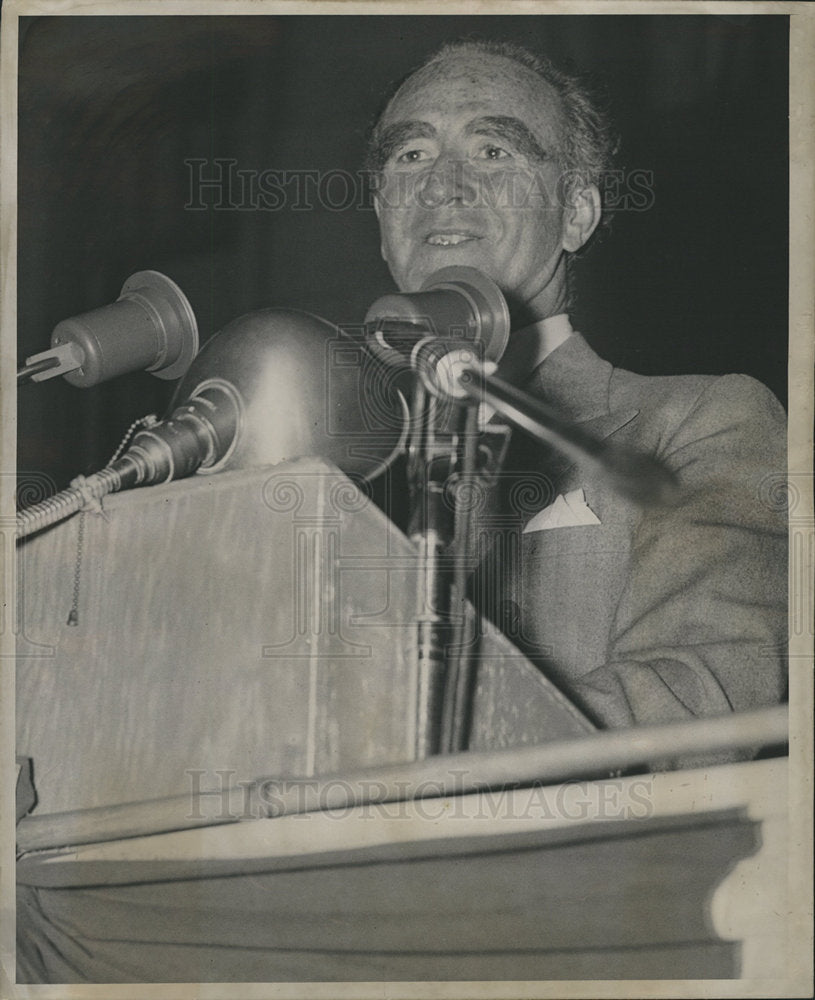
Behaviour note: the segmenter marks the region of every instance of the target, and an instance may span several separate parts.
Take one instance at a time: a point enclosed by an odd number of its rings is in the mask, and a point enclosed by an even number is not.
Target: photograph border
[[[284,0],[119,0],[112,2],[70,0],[7,0],[2,9],[0,121],[0,214],[2,357],[0,469],[0,524],[6,556],[3,565],[5,626],[0,633],[0,705],[2,709],[2,871],[0,878],[2,997],[83,998],[242,998],[352,997],[357,998],[536,997],[792,997],[812,995],[812,853],[813,729],[812,624],[807,635],[790,635],[789,857],[791,904],[789,925],[797,962],[785,980],[668,981],[424,982],[132,984],[120,985],[23,986],[13,984],[14,954],[14,634],[8,623],[15,621],[12,553],[15,521],[16,394],[11,375],[16,360],[17,132],[17,18],[31,15],[100,16],[197,14],[218,15],[410,15],[418,17],[440,14],[721,14],[790,15],[790,243],[788,380],[789,400],[788,470],[798,499],[792,532],[797,533],[807,557],[796,562],[790,578],[791,594],[812,621],[815,520],[813,513],[813,366],[815,362],[812,303],[815,292],[815,6],[804,2],[780,3],[655,2],[651,0],[620,2],[491,2],[409,3]]]

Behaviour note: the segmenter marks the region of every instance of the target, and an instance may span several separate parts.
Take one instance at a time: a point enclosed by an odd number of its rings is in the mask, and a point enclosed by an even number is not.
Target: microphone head
[[[460,344],[464,342],[474,343],[483,361],[499,361],[509,340],[510,320],[507,304],[498,286],[487,276],[475,268],[463,266],[452,266],[438,270],[428,277],[417,293],[389,293],[375,301],[366,313],[365,326],[370,331],[369,348],[386,364],[404,366],[403,357],[409,357],[416,344],[427,337],[434,337]]]
[[[116,302],[62,321],[54,329],[51,340],[52,349],[71,344],[81,366],[64,374],[66,381],[78,387],[87,388],[125,373],[146,370],[157,377],[170,380],[180,378],[189,367],[198,350],[198,330],[195,315],[185,295],[171,279],[156,271],[142,271],[134,274],[126,281]]]

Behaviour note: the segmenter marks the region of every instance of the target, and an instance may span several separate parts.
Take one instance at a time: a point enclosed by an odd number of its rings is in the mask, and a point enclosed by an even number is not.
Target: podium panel
[[[18,863],[18,977],[21,982],[270,982],[407,980],[733,979],[739,976],[769,981],[787,976],[788,934],[787,761],[767,760],[714,768],[374,805],[366,804],[336,814],[319,812],[114,841],[24,856]]]
[[[413,547],[374,504],[333,466],[312,458],[264,469],[203,476],[113,496],[104,501],[105,517],[90,512],[28,538],[19,548],[17,700],[17,753],[32,758],[39,815],[214,789],[263,775],[308,776],[364,766],[412,760],[416,722],[416,610],[419,567]],[[505,638],[488,630],[482,639],[477,665],[471,748],[487,749],[566,738],[590,731],[590,724]],[[73,606],[77,623],[67,624]]]

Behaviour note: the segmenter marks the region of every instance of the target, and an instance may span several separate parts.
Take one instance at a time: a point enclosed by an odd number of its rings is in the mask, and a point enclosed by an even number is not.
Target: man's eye
[[[493,161],[509,158],[510,154],[505,149],[496,145],[491,144],[480,148],[479,153],[481,158]]]
[[[408,149],[396,156],[396,163],[412,163],[421,162],[426,159],[429,154],[425,150],[419,149]]]

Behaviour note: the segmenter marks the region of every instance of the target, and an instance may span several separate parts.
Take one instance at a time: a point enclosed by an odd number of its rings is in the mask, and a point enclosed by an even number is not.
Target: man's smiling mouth
[[[455,232],[435,232],[431,233],[426,237],[425,242],[433,246],[456,246],[466,242],[475,240],[481,238],[476,235],[468,232],[457,231]]]

